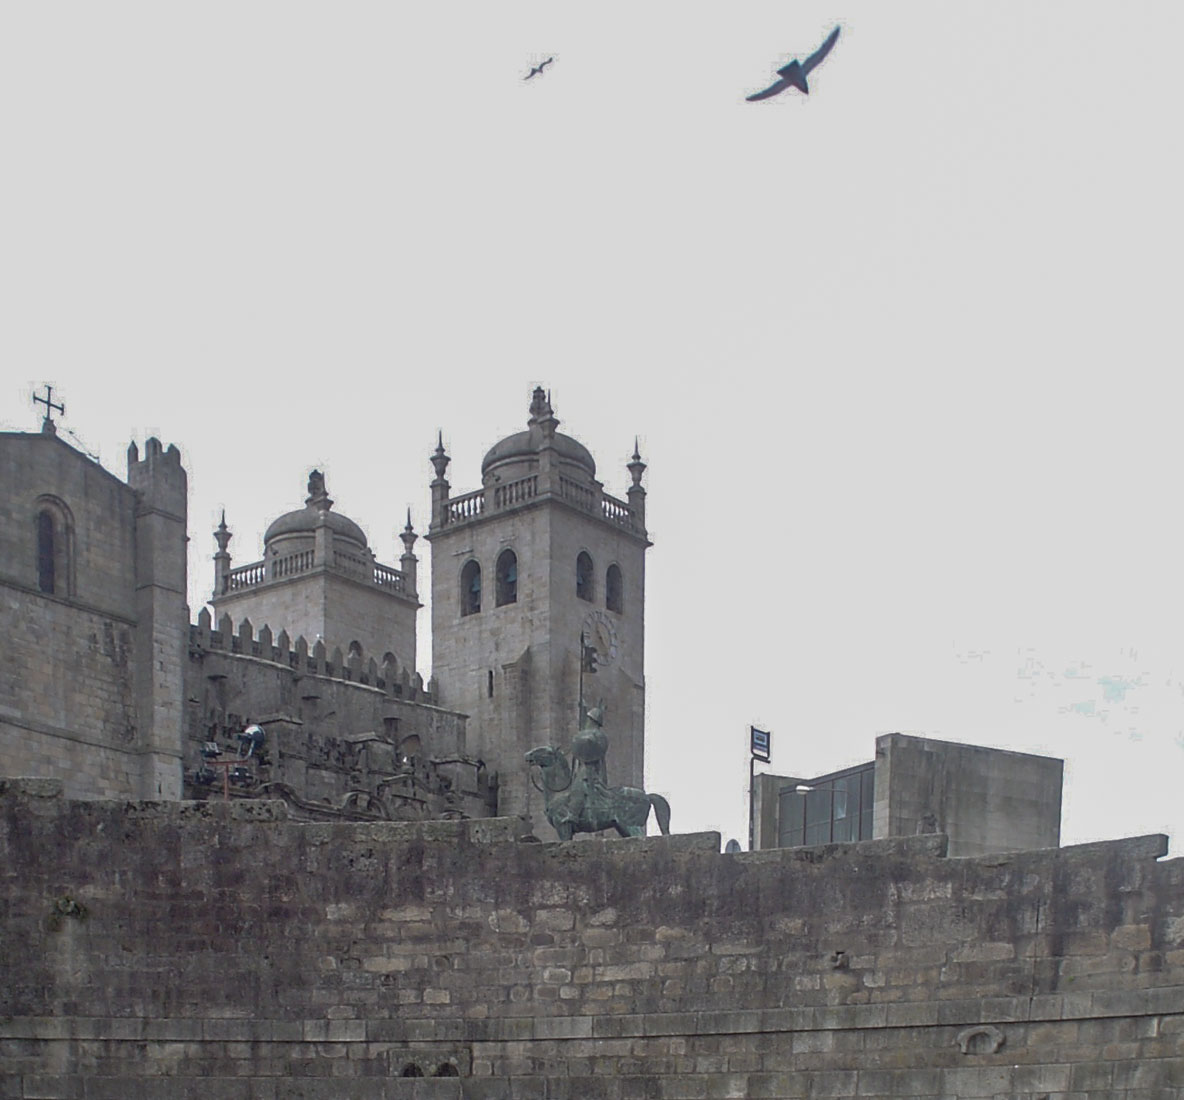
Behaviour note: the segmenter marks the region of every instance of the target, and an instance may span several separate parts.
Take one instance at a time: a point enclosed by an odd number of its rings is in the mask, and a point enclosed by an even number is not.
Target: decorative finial
[[[418,538],[413,528],[411,518],[410,507],[407,508],[407,520],[406,525],[399,537],[402,541],[405,549],[403,556],[405,560],[413,556],[413,547]]]
[[[222,509],[220,524],[214,533],[214,537],[218,545],[218,556],[222,556],[227,555],[227,547],[232,535],[226,524],[225,510]]]
[[[539,385],[533,392],[530,410],[531,416],[527,426],[532,428],[537,425],[541,428],[545,440],[553,440],[557,427],[560,422],[554,414],[549,391],[546,391]]]
[[[327,494],[324,475],[318,470],[314,469],[310,473],[307,486],[308,496],[305,502],[307,506],[315,507],[318,511],[327,512],[332,508],[333,502]]]
[[[532,395],[532,400],[529,411],[530,415],[528,425],[540,422],[552,413],[549,393],[540,386],[536,386]]]
[[[438,443],[435,451],[430,460],[435,471],[437,482],[443,482],[445,472],[449,464],[450,460],[444,449],[442,438],[442,429],[438,433]]]
[[[632,460],[626,465],[631,475],[634,489],[639,489],[642,476],[647,467],[645,463],[641,460],[639,449],[638,440],[635,435],[635,445]]]

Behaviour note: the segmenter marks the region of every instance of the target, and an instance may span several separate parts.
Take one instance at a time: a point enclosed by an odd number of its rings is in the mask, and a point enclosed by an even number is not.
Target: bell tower
[[[584,445],[557,430],[559,421],[543,388],[533,392],[526,430],[503,439],[488,451],[481,466],[482,488],[453,497],[445,476],[450,461],[440,436],[433,456],[432,521],[427,535],[432,553],[432,671],[440,705],[469,714],[467,747],[499,776],[498,814],[542,814],[542,795],[531,786],[524,754],[537,745],[553,745],[567,753],[580,723],[581,685],[587,706],[602,705],[608,744],[608,783],[643,787],[644,729],[644,572],[646,548],[644,465],[635,443],[628,471],[632,480],[624,501],[609,495],[596,477],[596,463]]]

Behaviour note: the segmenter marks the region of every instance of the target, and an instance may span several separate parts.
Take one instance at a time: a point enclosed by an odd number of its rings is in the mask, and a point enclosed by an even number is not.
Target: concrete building
[[[949,837],[949,856],[970,856],[1052,847],[1059,845],[1063,767],[1060,759],[893,733],[877,737],[874,761],[812,778],[767,774],[756,776],[752,801],[754,849],[855,841],[940,833]]]

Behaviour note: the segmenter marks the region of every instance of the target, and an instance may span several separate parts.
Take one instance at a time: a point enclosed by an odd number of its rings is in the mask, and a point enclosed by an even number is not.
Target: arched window
[[[55,536],[53,515],[48,511],[44,510],[38,513],[37,526],[37,553],[38,583],[41,591],[50,594],[55,593]]]
[[[461,575],[461,612],[462,616],[478,613],[481,609],[481,570],[479,565],[475,560],[471,560],[463,567]]]
[[[605,589],[605,603],[608,610],[619,613],[623,613],[623,581],[621,571],[617,564],[611,564],[606,572]]]
[[[591,602],[594,597],[594,566],[591,556],[583,550],[577,557],[576,568],[576,593],[579,599]]]
[[[502,606],[508,604],[515,603],[517,599],[517,561],[515,553],[507,548],[498,556],[496,567],[496,606]]]
[[[39,591],[61,597],[68,597],[74,595],[73,550],[74,530],[72,512],[60,498],[46,494],[37,499],[34,520],[34,535],[36,546],[36,574]]]

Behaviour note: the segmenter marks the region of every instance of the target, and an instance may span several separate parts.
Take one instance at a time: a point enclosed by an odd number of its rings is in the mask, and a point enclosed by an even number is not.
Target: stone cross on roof
[[[64,403],[56,404],[52,401],[53,386],[46,384],[46,396],[42,397],[35,393],[32,400],[34,404],[40,403],[46,406],[45,415],[42,426],[42,431],[49,434],[57,434],[50,414],[55,410],[64,415],[65,410]]]

